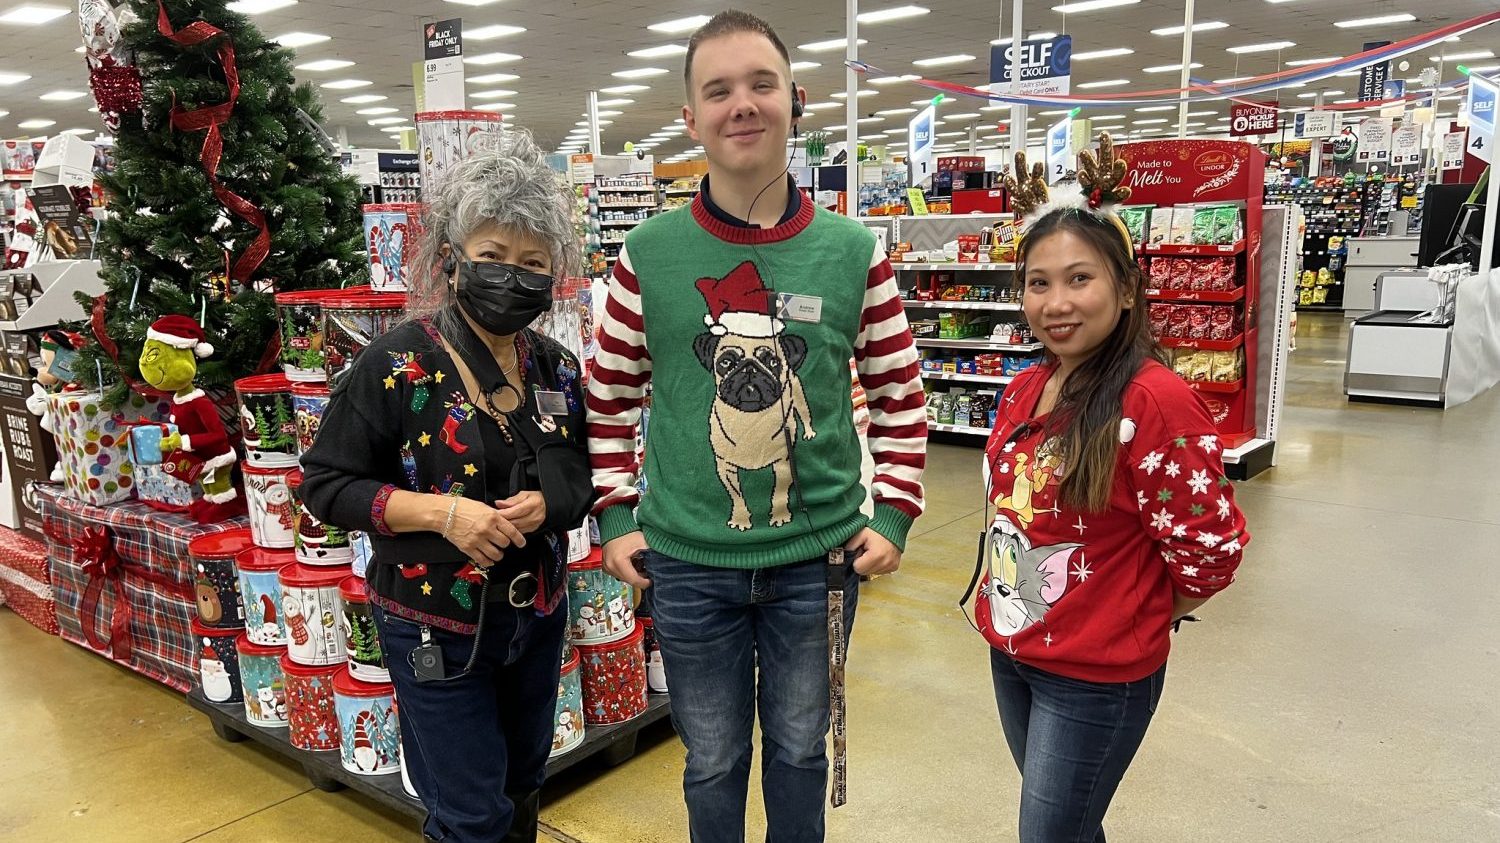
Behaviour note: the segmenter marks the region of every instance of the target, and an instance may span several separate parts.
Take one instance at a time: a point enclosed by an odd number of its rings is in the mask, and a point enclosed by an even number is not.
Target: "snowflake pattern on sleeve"
[[[1223,474],[1220,442],[1214,435],[1172,437],[1130,464],[1142,524],[1161,549],[1161,556],[1179,593],[1207,597],[1230,585],[1241,559],[1244,545],[1249,540],[1243,515],[1235,504],[1233,488]]]

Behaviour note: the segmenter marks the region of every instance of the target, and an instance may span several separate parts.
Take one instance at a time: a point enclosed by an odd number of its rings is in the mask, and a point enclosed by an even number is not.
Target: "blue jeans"
[[[744,824],[752,751],[752,729],[758,709],[762,733],[762,782],[769,843],[815,843],[824,839],[824,809],[828,763],[824,741],[830,725],[827,622],[827,568],[825,558],[764,570],[720,569],[684,562],[649,550],[645,558],[646,575],[651,579],[654,619],[672,698],[672,719],[687,748],[684,788],[692,843],[740,843],[745,840]],[[845,568],[845,626],[851,632],[859,585],[851,565]]]
[[[1000,650],[991,650],[992,674],[1005,738],[1022,776],[1019,834],[1020,843],[1105,843],[1102,821],[1115,792],[1142,741],[1161,696],[1166,667],[1141,680],[1127,683],[1095,683],[1060,676],[1017,662]]]
[[[447,843],[494,843],[506,835],[519,813],[532,816],[552,745],[563,639],[568,613],[565,603],[542,619],[531,608],[516,609],[504,602],[488,604],[478,657],[471,673],[449,682],[416,682],[410,654],[421,642],[421,625],[371,606],[397,697],[405,766],[428,814],[423,830],[427,837]],[[442,648],[446,677],[461,673],[471,654],[474,637],[431,627],[432,640]]]

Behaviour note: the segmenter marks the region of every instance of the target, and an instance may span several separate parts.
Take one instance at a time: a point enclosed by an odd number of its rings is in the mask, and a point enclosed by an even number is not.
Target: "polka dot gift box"
[[[129,424],[142,420],[165,423],[171,408],[167,402],[147,399],[132,392],[121,406],[111,409],[102,402],[100,393],[88,391],[58,393],[48,397],[57,423],[57,440],[60,464],[63,468],[65,488],[70,496],[94,505],[106,505],[131,498],[135,491],[135,471],[129,455]]]

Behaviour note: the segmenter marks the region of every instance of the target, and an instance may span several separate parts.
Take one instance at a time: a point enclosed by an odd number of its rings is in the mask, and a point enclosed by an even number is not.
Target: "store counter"
[[[1386,236],[1382,237],[1357,237],[1348,239],[1344,287],[1343,306],[1347,315],[1358,315],[1376,310],[1376,287],[1379,276],[1390,271],[1414,267],[1417,259],[1419,236]]]
[[[1420,403],[1441,407],[1446,393],[1453,331],[1453,322],[1417,321],[1421,313],[1406,311],[1376,311],[1355,320],[1351,328],[1345,382],[1345,394],[1352,400],[1378,400]]]

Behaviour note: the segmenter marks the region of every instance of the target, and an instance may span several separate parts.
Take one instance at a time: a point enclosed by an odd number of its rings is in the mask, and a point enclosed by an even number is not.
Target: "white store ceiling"
[[[720,6],[677,0],[561,0],[523,5],[522,0],[495,0],[479,7],[445,0],[342,2],[338,0],[303,0],[250,16],[268,38],[299,31],[329,38],[296,49],[296,65],[335,60],[354,63],[327,70],[298,70],[298,78],[318,85],[343,80],[367,80],[367,86],[321,90],[326,127],[358,146],[395,148],[381,130],[413,115],[412,62],[421,58],[420,25],[439,18],[462,17],[469,57],[500,51],[522,58],[465,69],[468,77],[513,73],[517,79],[468,86],[470,106],[498,102],[508,121],[530,128],[549,149],[559,146],[582,118],[587,92],[621,85],[647,85],[647,91],[600,95],[603,100],[632,100],[601,109],[613,113],[603,131],[604,152],[619,152],[626,141],[652,145],[657,160],[689,151],[695,143],[673,128],[683,102],[682,56],[630,57],[628,52],[685,42],[687,35],[652,32],[647,25],[717,11]],[[1285,62],[1352,55],[1368,40],[1396,41],[1495,10],[1492,0],[1197,0],[1197,21],[1225,23],[1194,34],[1194,77],[1215,80],[1274,72]],[[88,92],[75,8],[57,0],[0,0],[0,137],[43,136],[71,129],[100,129],[91,95],[70,99],[43,98],[54,92]],[[1183,26],[1181,0],[1143,0],[1129,5],[1066,15],[1052,10],[1061,0],[1031,1],[1025,11],[1026,31],[1073,34],[1075,54],[1124,47],[1130,54],[1074,61],[1074,93],[1108,93],[1176,87],[1177,71],[1145,72],[1144,68],[1181,63],[1181,34],[1157,35],[1152,30]],[[998,11],[1012,7],[1007,0],[865,0],[862,13],[915,4],[930,8],[929,14],[861,26],[861,59],[895,74],[921,74],[974,87],[988,82],[989,41],[1000,35]],[[844,103],[831,95],[844,89],[843,50],[812,52],[798,46],[844,36],[844,9],[839,0],[768,0],[745,7],[771,21],[790,48],[794,62],[818,62],[794,74],[814,106],[803,128],[830,129],[845,124]],[[909,82],[870,87],[859,99],[861,137],[900,142],[909,114],[876,114],[910,107],[936,93]],[[1414,79],[1438,55],[1465,54],[1461,62],[1476,67],[1500,66],[1500,23],[1407,58],[1410,66],[1394,78]],[[999,143],[993,129],[1006,113],[979,110],[988,103],[963,98],[942,107],[944,141],[966,143],[969,124],[979,125],[986,143]],[[1174,132],[1176,115],[1121,107],[1084,112],[1099,124],[1148,133]],[[1280,91],[1284,106],[1308,106],[1317,90],[1330,91],[1329,101],[1354,97],[1358,78],[1334,78],[1309,88]],[[65,7],[68,13],[42,24],[4,23],[5,15],[21,6]],[[1221,105],[1194,105],[1190,121],[1195,131],[1211,132],[1228,111]],[[1340,29],[1336,22],[1404,13],[1416,16],[1411,22]],[[472,35],[483,27],[524,27],[524,32],[475,41]],[[913,62],[958,53],[973,59],[925,68]],[[640,78],[617,78],[614,73],[656,67],[668,73]],[[1292,41],[1280,50],[1232,53],[1233,48]],[[1032,119],[1035,131],[1058,119],[1045,113]],[[1439,115],[1457,113],[1458,101],[1439,102]],[[1128,82],[1091,89],[1079,85],[1113,80]],[[8,73],[30,75],[26,80],[3,85]],[[53,120],[47,127],[21,128],[21,122]],[[1444,66],[1444,80],[1457,77],[1451,59]],[[374,96],[384,100],[347,103],[345,98]]]

